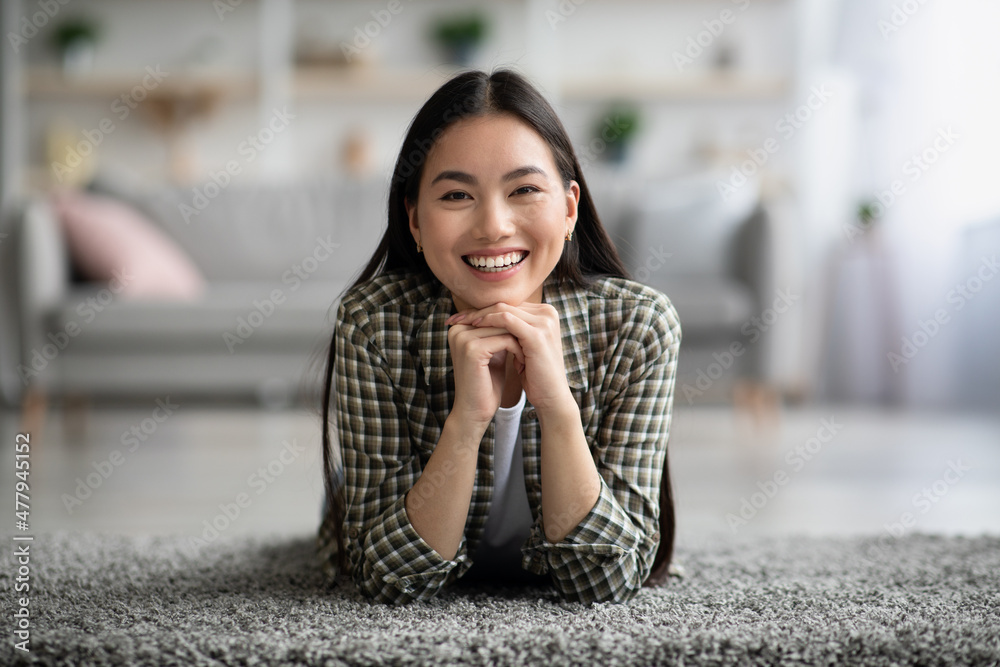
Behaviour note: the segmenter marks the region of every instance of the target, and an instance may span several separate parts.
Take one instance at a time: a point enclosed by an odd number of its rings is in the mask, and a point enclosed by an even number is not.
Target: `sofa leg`
[[[48,398],[44,392],[32,385],[26,392],[22,401],[21,414],[20,433],[30,433],[34,442],[41,442],[45,419],[47,412]]]
[[[82,440],[86,429],[90,403],[89,397],[84,394],[73,394],[65,397],[63,411],[63,432],[67,442],[72,442]]]
[[[780,400],[779,393],[772,387],[765,383],[745,380],[741,380],[736,382],[733,388],[733,403],[736,410],[750,417],[752,422],[757,430],[774,430],[778,427],[780,420]]]

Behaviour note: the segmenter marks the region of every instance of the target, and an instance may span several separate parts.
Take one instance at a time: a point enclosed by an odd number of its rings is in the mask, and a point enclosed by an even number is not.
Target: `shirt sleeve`
[[[600,496],[592,509],[560,543],[552,543],[545,539],[542,516],[532,527],[524,552],[523,567],[538,574],[550,573],[554,585],[566,600],[585,602],[625,602],[639,591],[650,572],[659,542],[659,493],[668,440],[677,358],[682,333],[673,307],[666,301],[655,308],[641,309],[621,334],[617,345],[605,356],[609,379],[596,440],[590,444],[601,480]]]
[[[405,506],[405,496],[420,476],[422,467],[419,457],[411,446],[404,405],[386,369],[385,361],[366,329],[367,317],[362,313],[349,313],[342,304],[338,316],[335,369],[337,430],[343,456],[345,504],[346,510],[344,526],[345,544],[352,577],[361,593],[376,601],[400,604],[416,599],[427,600],[459,576],[458,565],[466,569],[469,558],[464,535],[454,560],[446,560],[423,540],[409,521]]]

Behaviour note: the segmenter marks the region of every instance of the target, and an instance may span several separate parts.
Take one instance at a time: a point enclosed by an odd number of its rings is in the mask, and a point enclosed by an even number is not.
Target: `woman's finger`
[[[524,362],[524,352],[517,338],[504,328],[477,328],[469,326],[461,325],[461,330],[457,326],[452,329],[455,333],[449,332],[449,342],[453,349],[466,349],[473,344],[484,356],[487,352],[492,355],[502,350],[506,350],[512,353],[517,361]]]
[[[455,325],[449,332],[450,336],[453,330],[455,335],[467,335],[471,337],[479,338],[512,333],[506,329],[501,327],[476,327],[469,325]]]
[[[485,315],[495,312],[509,312],[518,310],[521,307],[511,306],[505,303],[499,303],[480,309],[473,309],[462,311],[451,316],[445,322],[451,326],[460,322],[464,324],[472,324]],[[528,311],[524,310],[524,314],[527,315]]]

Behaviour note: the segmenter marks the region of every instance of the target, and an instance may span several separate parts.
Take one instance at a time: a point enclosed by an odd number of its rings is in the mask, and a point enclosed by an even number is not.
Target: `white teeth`
[[[496,272],[504,269],[523,260],[525,253],[518,251],[517,251],[498,256],[474,256],[470,255],[465,257],[466,262],[477,269],[488,272]]]

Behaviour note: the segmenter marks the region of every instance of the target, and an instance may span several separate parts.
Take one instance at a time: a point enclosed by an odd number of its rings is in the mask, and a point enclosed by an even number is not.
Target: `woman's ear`
[[[414,240],[419,247],[420,244],[420,236],[417,218],[417,208],[416,203],[407,198],[403,200],[407,212],[409,223],[409,228]]]
[[[566,226],[567,232],[571,232],[575,229],[575,225],[577,221],[580,195],[580,188],[578,183],[573,179],[566,190]]]

